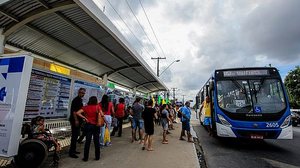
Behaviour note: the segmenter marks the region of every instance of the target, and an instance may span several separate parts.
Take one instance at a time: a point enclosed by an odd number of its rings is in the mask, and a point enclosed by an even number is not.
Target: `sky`
[[[228,0],[224,1],[220,0],[104,0],[93,0],[104,13],[114,24],[134,48],[150,66],[156,74],[156,60],[152,60],[151,57],[166,57],[166,59],[160,61],[160,72],[165,71],[159,76],[168,88],[177,88],[176,95],[177,99],[182,99],[184,94],[184,100],[194,99],[196,94],[212,74],[215,69],[237,67],[269,66],[270,64],[278,69],[283,79],[289,71],[294,69],[300,62],[300,13],[298,8],[300,5],[300,0],[238,0]],[[171,63],[180,58],[180,62],[173,63],[168,69],[166,69]]]

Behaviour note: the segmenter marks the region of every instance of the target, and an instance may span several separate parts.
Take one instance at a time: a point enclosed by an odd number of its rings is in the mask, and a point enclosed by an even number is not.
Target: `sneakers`
[[[112,144],[113,143],[109,142],[104,145],[106,146],[111,146]]]

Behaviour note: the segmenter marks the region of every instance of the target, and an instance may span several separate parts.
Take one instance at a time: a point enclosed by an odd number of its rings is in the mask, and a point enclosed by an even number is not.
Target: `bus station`
[[[123,137],[112,136],[112,145],[101,148],[101,158],[87,161],[82,160],[84,144],[78,143],[77,149],[79,158],[74,158],[67,154],[71,141],[71,125],[69,120],[72,100],[76,97],[81,87],[86,90],[82,102],[87,105],[90,96],[96,96],[100,102],[102,95],[108,95],[110,101],[115,105],[120,98],[124,98],[126,107],[132,105],[136,98],[141,98],[143,104],[148,100],[154,100],[168,105],[169,89],[159,76],[159,65],[155,74],[143,57],[131,44],[97,4],[92,0],[2,0],[0,4],[0,167],[61,167],[65,168],[80,167],[142,167],[146,168],[161,167],[187,168],[228,167],[289,167],[293,168],[300,164],[298,159],[299,151],[299,109],[291,109],[288,96],[278,68],[272,67],[251,67],[220,69],[216,69],[203,86],[199,86],[194,108],[188,107],[190,114],[188,136],[182,139],[184,131],[183,116],[177,118],[177,122],[173,122],[174,130],[167,128],[169,144],[160,142],[166,130],[159,124],[155,125],[154,142],[154,151],[145,149],[143,144],[133,139],[133,127],[128,119],[123,125]],[[62,148],[59,164],[52,164],[54,145],[31,137],[31,128],[26,127],[38,116],[43,116],[45,120],[45,126],[58,141]],[[176,101],[173,87],[174,101],[173,106],[185,106],[184,97],[182,102]],[[176,58],[163,72],[171,65],[180,61]],[[90,154],[96,153],[92,144]],[[193,141],[185,141],[192,136]]]

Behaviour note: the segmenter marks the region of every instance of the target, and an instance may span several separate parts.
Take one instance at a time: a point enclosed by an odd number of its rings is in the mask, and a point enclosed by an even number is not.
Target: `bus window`
[[[254,88],[252,88],[256,90],[253,95],[252,93],[254,105],[254,107],[258,110],[255,112],[260,113],[276,113],[281,111],[285,109],[286,105],[285,101],[283,97],[283,91],[279,84],[279,80],[277,79],[265,79],[265,81],[261,83],[258,90]],[[251,81],[251,84],[252,82],[254,87],[256,82],[258,81]]]
[[[217,95],[219,107],[220,107],[230,112],[249,112],[252,110],[251,106],[251,102],[250,100],[248,82],[244,80],[226,80],[222,81],[218,81],[217,84]]]

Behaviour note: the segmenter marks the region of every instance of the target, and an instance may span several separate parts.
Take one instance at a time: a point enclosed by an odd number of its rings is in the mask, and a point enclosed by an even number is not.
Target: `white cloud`
[[[161,1],[141,0],[153,27],[167,58],[161,61],[161,70],[168,66],[173,60],[180,59],[181,61],[172,65],[161,77],[169,88],[174,87],[181,89],[182,94],[189,95],[186,99],[192,99],[200,88],[216,68],[259,66],[267,66],[270,64],[277,67],[282,67],[291,66],[291,69],[300,62],[300,14],[297,9],[300,5],[300,1],[296,0],[283,1],[285,0],[272,1],[268,0],[242,1],[231,0],[227,1],[183,0],[167,0]],[[150,53],[143,52],[143,58],[150,64],[154,71],[156,71],[156,63],[149,58],[152,56],[163,56],[140,5],[138,1],[127,0],[131,6],[152,42],[154,42],[159,55],[155,51],[146,36],[141,30],[134,16],[130,14],[130,10],[124,1],[119,2],[114,4],[117,10],[130,26]],[[127,35],[128,39],[137,50],[141,50],[141,46],[134,39],[127,30],[123,30]]]

